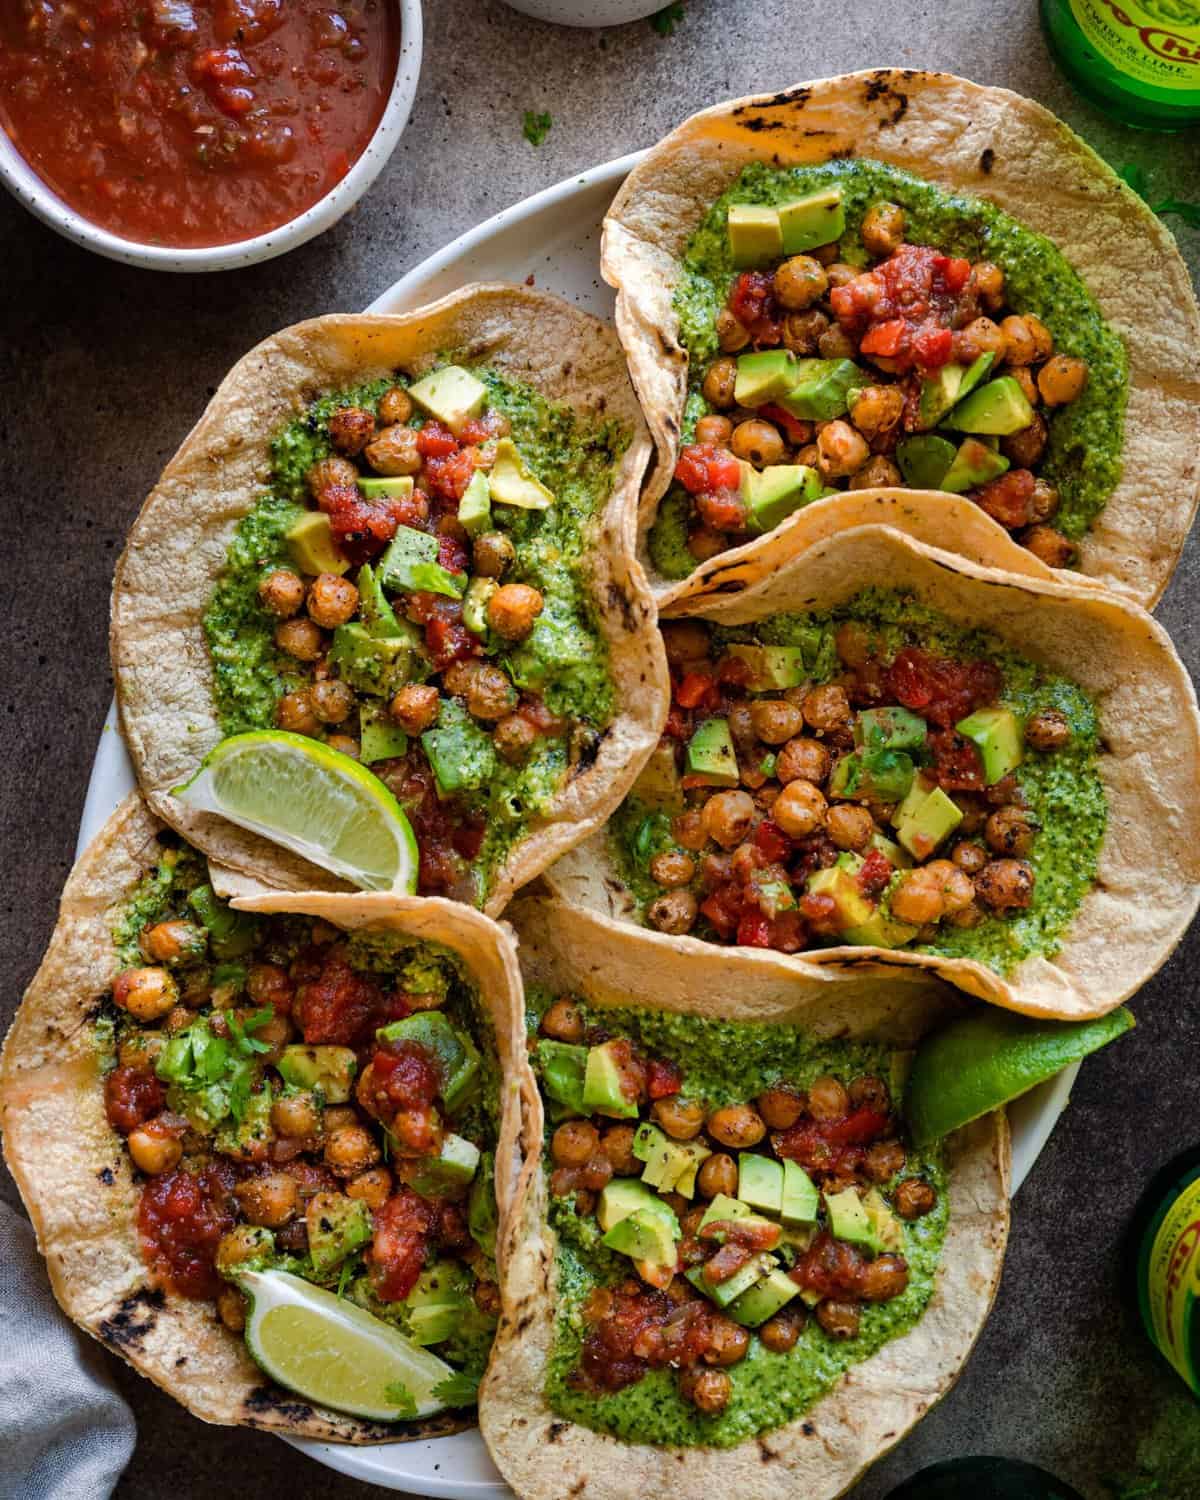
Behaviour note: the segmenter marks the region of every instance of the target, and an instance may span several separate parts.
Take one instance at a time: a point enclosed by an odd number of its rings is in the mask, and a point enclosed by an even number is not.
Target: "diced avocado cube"
[[[935,487],[950,493],[961,493],[989,482],[1006,472],[1010,466],[1009,460],[976,438],[967,438],[959,447],[951,464]]]
[[[396,592],[429,592],[460,599],[467,588],[464,575],[450,573],[437,562],[439,546],[438,537],[407,526],[400,526],[379,561],[378,572],[381,584]]]
[[[697,1141],[679,1143],[684,1159],[683,1167],[673,1184],[671,1190],[688,1199],[694,1196],[698,1171],[703,1162],[712,1154],[711,1150]]]
[[[673,1234],[671,1227],[660,1213],[644,1209],[640,1209],[620,1219],[603,1237],[602,1243],[607,1247],[634,1259],[656,1265],[674,1266],[677,1259],[676,1240],[679,1231],[677,1223]]]
[[[222,961],[232,960],[248,953],[256,943],[262,920],[250,913],[235,911],[228,903],[217,896],[210,885],[206,883],[194,887],[188,897],[188,904],[207,930],[208,944],[215,958]]]
[[[1033,419],[1033,408],[1015,377],[1003,376],[979,387],[956,405],[945,425],[959,431],[1005,436],[1012,434],[1028,426]]]
[[[372,1226],[370,1214],[365,1203],[339,1192],[319,1192],[309,1201],[306,1212],[308,1236],[308,1247],[314,1271],[319,1278],[325,1276],[372,1238]]]
[[[825,421],[841,416],[848,410],[848,392],[863,381],[863,372],[851,361],[844,359],[814,359],[798,361],[798,381],[791,390],[778,398],[778,405],[800,420]]]
[[[781,1216],[786,1224],[810,1225],[817,1221],[819,1201],[817,1189],[806,1171],[795,1161],[786,1158],[783,1163],[783,1179]]]
[[[451,1337],[474,1309],[461,1263],[443,1258],[422,1271],[415,1286],[404,1300],[404,1313],[411,1339],[422,1346],[439,1343]]]
[[[251,1093],[242,1118],[238,1121],[231,1116],[215,1131],[212,1144],[217,1151],[243,1161],[261,1160],[272,1135],[271,1114],[274,1096],[270,1083],[264,1080],[259,1091]],[[169,1097],[169,1104],[175,1108]]]
[[[877,1187],[872,1187],[862,1201],[876,1241],[882,1251],[898,1252],[903,1250],[905,1242],[902,1225],[890,1208]]]
[[[408,746],[408,735],[397,726],[383,706],[364,704],[360,706],[360,761],[366,765],[404,755]]]
[[[660,742],[650,756],[631,789],[631,795],[650,808],[659,809],[676,807],[682,805],[682,794],[676,761],[674,744],[670,742]]]
[[[996,358],[994,351],[987,351],[976,358],[964,373],[958,388],[957,400],[962,401],[977,388],[991,371]]]
[[[914,815],[936,784],[926,773],[920,771],[914,779],[912,786],[907,794],[901,801],[894,811],[891,820],[893,826],[898,827],[906,820]]]
[[[897,445],[896,460],[906,484],[912,488],[930,490],[945,489],[944,480],[955,460],[956,449],[953,443],[944,437],[932,434],[926,434],[906,438]]]
[[[830,243],[841,238],[845,231],[845,211],[840,187],[825,188],[778,206],[778,214],[782,238],[782,253],[791,256]]]
[[[800,1288],[782,1269],[776,1268],[735,1300],[728,1308],[729,1317],[744,1327],[757,1327],[771,1318],[799,1294]]]
[[[537,1044],[536,1053],[543,1091],[549,1098],[563,1105],[574,1114],[584,1114],[583,1091],[588,1049],[585,1045],[566,1044],[549,1039],[540,1039]]]
[[[856,742],[869,750],[891,749],[896,750],[920,749],[925,743],[927,728],[925,720],[904,707],[893,706],[860,711],[854,730]]]
[[[780,1161],[750,1152],[740,1152],[738,1159],[738,1199],[747,1204],[774,1214],[781,1213],[784,1176],[783,1166]]]
[[[843,867],[837,865],[813,872],[807,879],[806,889],[809,894],[830,896],[835,904],[835,924],[839,931],[860,926],[868,921],[874,910],[874,905],[861,889],[853,875]]]
[[[690,1199],[694,1191],[695,1176],[699,1166],[712,1153],[708,1148],[696,1142],[680,1142],[672,1140],[654,1125],[645,1122],[638,1127],[633,1144],[633,1155],[645,1163],[641,1180],[663,1192],[675,1191]]]
[[[354,1051],[348,1047],[329,1045],[289,1044],[284,1049],[275,1067],[285,1083],[302,1090],[320,1089],[327,1104],[344,1104],[350,1099],[357,1070],[357,1060]]]
[[[624,1092],[625,1077],[615,1042],[608,1042],[588,1049],[583,1088],[583,1112],[587,1114],[598,1113],[610,1118],[635,1118],[638,1114],[638,1100]]]
[[[918,928],[899,922],[879,907],[866,922],[845,932],[846,941],[857,946],[870,946],[890,949],[903,946],[915,937]]]
[[[768,403],[792,389],[797,379],[795,355],[788,349],[768,349],[738,356],[736,364],[735,399],[740,406],[753,407]]]
[[[852,1186],[834,1194],[824,1194],[830,1232],[834,1237],[877,1253],[879,1249],[874,1230],[862,1201]]]
[[[920,803],[915,811],[899,821],[899,811],[895,823],[899,842],[918,860],[926,860],[942,841],[962,820],[963,814],[950,797],[939,787],[935,787]]]
[[[696,1278],[689,1273],[689,1278],[697,1288],[720,1307],[725,1308],[776,1268],[777,1263],[772,1255],[764,1253],[753,1258],[726,1280],[713,1284],[705,1274],[706,1266],[695,1267]]]
[[[412,476],[369,477],[360,477],[357,481],[358,488],[366,498],[408,498],[413,493],[414,483]]]
[[[956,402],[966,371],[966,366],[951,362],[942,366],[930,375],[922,379],[918,407],[918,421],[920,430],[927,430],[936,426]]]
[[[749,529],[760,533],[770,531],[797,510],[818,498],[822,487],[821,475],[814,469],[805,465],[771,465],[760,471],[746,464],[743,468],[742,495],[747,507],[747,518]]]
[[[738,786],[739,776],[736,756],[727,721],[721,717],[704,721],[694,732],[686,748],[686,770],[689,775],[703,777],[704,784],[723,787]]]
[[[698,1226],[698,1232],[713,1223],[738,1220],[754,1216],[749,1205],[736,1198],[723,1194],[717,1194],[710,1202]]]
[[[1022,763],[1024,738],[1022,723],[1015,713],[1003,707],[989,707],[980,709],[956,723],[956,730],[976,746],[982,760],[986,782],[989,786],[999,781]]]
[[[613,1178],[602,1191],[597,1206],[597,1220],[602,1231],[607,1232],[623,1219],[635,1213],[646,1212],[657,1214],[674,1226],[678,1236],[678,1223],[671,1208],[641,1181],[635,1178]]]
[[[895,869],[902,869],[911,868],[912,860],[909,854],[899,845],[881,833],[876,831],[871,837],[869,847],[879,851],[892,864]]]
[[[393,606],[384,593],[380,579],[375,569],[369,564],[365,564],[360,568],[356,581],[359,594],[359,612],[361,621],[371,636],[378,638],[407,638],[415,644],[418,638],[415,629],[407,621],[402,622],[397,618]]]
[[[916,773],[911,757],[901,751],[886,749],[869,750],[864,747],[842,757],[835,765],[829,784],[829,796],[843,799],[872,798],[887,802],[898,801],[906,795]]]
[[[408,1177],[408,1184],[418,1193],[425,1197],[457,1196],[474,1179],[481,1156],[480,1150],[470,1141],[453,1133],[445,1133],[437,1156],[421,1158],[416,1164],[416,1170]]]
[[[742,268],[753,267],[779,259],[783,253],[783,238],[778,210],[767,205],[730,204],[727,217],[727,230],[730,253],[735,267]]]
[[[750,692],[781,690],[801,685],[805,680],[805,650],[801,647],[779,646],[763,646],[734,643],[727,648],[726,655],[744,663],[750,673],[744,684]]]
[[[494,1152],[484,1152],[481,1156],[478,1169],[472,1184],[468,1202],[468,1230],[478,1246],[486,1255],[494,1256],[498,1221],[498,1212],[495,1189]]]
[[[414,662],[414,649],[410,640],[403,636],[378,638],[370,635],[366,625],[355,620],[335,628],[328,661],[338,669],[339,676],[358,692],[374,696],[389,697],[410,681]]]
[[[492,522],[490,485],[486,472],[478,468],[473,474],[459,503],[457,518],[469,535],[476,536],[490,528]]]
[[[463,790],[477,790],[490,782],[496,771],[496,754],[492,738],[470,715],[464,705],[453,699],[443,700],[436,725],[421,735],[421,744],[434,773],[439,794],[444,797]]]
[[[344,574],[350,566],[349,561],[341,556],[334,545],[329,517],[325,513],[317,511],[303,511],[284,535],[293,564],[303,573],[316,574],[325,573]]]
[[[458,366],[450,365],[432,372],[410,386],[408,394],[416,405],[442,423],[457,435],[468,421],[481,413],[487,402],[487,386],[468,371]]]
[[[480,1069],[480,1055],[473,1041],[449,1021],[443,1011],[432,1009],[417,1012],[409,1016],[390,1023],[377,1031],[377,1038],[382,1041],[407,1041],[417,1044],[433,1055],[439,1070],[440,1092],[446,1112],[452,1115],[467,1100],[478,1078]]]
[[[471,579],[463,602],[463,622],[472,633],[482,638],[488,634],[487,605],[499,586],[497,580],[478,576]]]
[[[503,438],[496,443],[495,457],[489,476],[490,497],[492,501],[524,509],[543,510],[550,508],[555,502],[555,495],[531,473],[511,439]]]

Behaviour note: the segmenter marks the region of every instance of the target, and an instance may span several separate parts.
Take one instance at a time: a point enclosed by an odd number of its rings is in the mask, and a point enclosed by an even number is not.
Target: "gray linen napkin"
[[[106,1500],[131,1456],[136,1436],[132,1413],[112,1385],[101,1351],[71,1325],[55,1304],[30,1225],[0,1201],[0,1500]]]

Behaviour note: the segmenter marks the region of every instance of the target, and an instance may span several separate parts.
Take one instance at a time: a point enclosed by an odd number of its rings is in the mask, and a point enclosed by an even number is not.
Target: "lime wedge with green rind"
[[[379,778],[350,757],[314,739],[283,731],[253,731],[224,739],[207,755],[193,778],[172,794],[195,811],[216,814],[275,842],[364,889],[410,894],[416,891],[419,853],[409,820],[394,796]]]
[[[905,1097],[905,1111],[915,1146],[926,1146],[962,1126],[1002,1106],[1122,1035],[1134,1026],[1134,1017],[1122,1006],[1099,1018],[1080,1022],[1038,1021],[1001,1009],[985,1008],[955,1021],[920,1044],[913,1064]]]
[[[236,1280],[251,1302],[245,1328],[245,1340],[252,1357],[272,1380],[315,1403],[370,1420],[387,1421],[425,1417],[445,1409],[445,1402],[434,1395],[435,1388],[457,1375],[450,1365],[357,1305],[282,1270],[245,1271]]]

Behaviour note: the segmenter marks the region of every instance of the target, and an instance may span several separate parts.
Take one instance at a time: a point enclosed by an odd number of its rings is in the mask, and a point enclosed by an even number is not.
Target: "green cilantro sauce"
[[[560,1239],[556,1258],[558,1315],[545,1396],[557,1414],[628,1441],[728,1447],[799,1417],[828,1391],[847,1370],[917,1324],[931,1296],[948,1218],[948,1193],[939,1151],[909,1152],[906,1173],[922,1172],[938,1189],[938,1206],[924,1218],[902,1224],[910,1278],[905,1292],[889,1303],[863,1306],[860,1335],[850,1342],[833,1342],[812,1319],[788,1354],[773,1354],[755,1338],[745,1359],[727,1370],[734,1386],[730,1403],[720,1414],[706,1417],[677,1393],[673,1371],[656,1369],[620,1392],[599,1396],[577,1389],[569,1379],[578,1364],[584,1331],[580,1309],[592,1287],[627,1277],[628,1259],[602,1247],[594,1219],[575,1216],[572,1199],[551,1199],[550,1221]],[[706,1021],[658,1011],[583,1007],[589,1022],[633,1040],[653,1055],[678,1062],[685,1074],[684,1092],[709,1106],[746,1101],[781,1079],[805,1088],[822,1072],[848,1078],[867,1072],[889,1079],[893,1054],[881,1044],[816,1040],[795,1027],[770,1024]],[[533,1032],[552,996],[536,990],[527,995],[527,1012]]]
[[[687,245],[674,302],[680,325],[679,338],[689,353],[692,387],[683,424],[685,438],[708,408],[697,388],[705,370],[718,351],[714,324],[735,276],[725,228],[729,203],[776,203],[832,185],[840,186],[848,225],[839,247],[843,262],[865,266],[869,261],[858,231],[867,208],[884,198],[905,208],[908,240],[973,260],[987,258],[1004,269],[1007,305],[1015,313],[1036,313],[1053,333],[1056,351],[1088,361],[1088,383],[1079,399],[1049,417],[1049,442],[1039,473],[1059,489],[1062,504],[1054,525],[1074,540],[1084,535],[1120,479],[1123,430],[1129,365],[1123,343],[1106,322],[1082,279],[1050,240],[1026,228],[985,199],[946,190],[895,167],[866,159],[846,159],[807,167],[781,168],[753,162],[712,206]],[[665,500],[649,543],[654,564],[668,577],[687,577],[698,565],[683,546],[688,499],[674,491]]]
[[[614,700],[605,640],[591,591],[587,556],[591,531],[609,494],[615,465],[629,440],[617,422],[586,423],[566,405],[551,402],[522,383],[505,379],[485,366],[473,371],[489,387],[488,405],[508,418],[521,457],[556,496],[554,507],[542,512],[497,506],[495,517],[516,546],[517,560],[505,581],[534,584],[543,594],[544,607],[529,638],[495,657],[518,686],[538,691],[551,711],[602,729],[613,716]],[[305,476],[313,463],[333,452],[327,425],[333,410],[350,403],[376,410],[381,397],[400,377],[325,396],[278,433],[271,443],[272,466],[269,490],[238,525],[203,621],[213,667],[216,708],[225,735],[274,727],[277,700],[306,681],[294,661],[274,645],[275,618],[260,605],[256,588],[266,572],[291,564],[285,537],[307,495]],[[482,901],[492,873],[530,821],[555,797],[569,768],[562,740],[541,740],[521,767],[497,762],[485,789],[464,799],[486,818],[487,833],[476,863],[485,876],[478,894]]]
[[[1026,747],[1024,761],[1015,773],[1039,829],[1029,857],[1037,878],[1031,907],[1008,917],[991,916],[972,930],[942,926],[936,942],[912,945],[913,951],[979,960],[1003,975],[1032,954],[1052,955],[1095,877],[1107,820],[1107,802],[1097,768],[1099,737],[1095,707],[1085,692],[1065,677],[1049,674],[1011,650],[986,631],[961,630],[936,611],[899,592],[870,589],[833,612],[776,616],[755,626],[714,630],[716,642],[753,641],[778,645],[803,645],[810,675],[817,684],[841,674],[833,639],[838,623],[859,620],[877,632],[889,657],[909,643],[955,659],[985,659],[999,666],[1005,682],[998,701],[1023,719],[1042,708],[1055,707],[1067,717],[1073,731],[1070,743],[1055,752],[1040,752]],[[649,859],[674,846],[667,817],[651,815],[632,797],[621,807],[610,826],[610,847],[632,895],[641,908],[661,890],[648,879]]]

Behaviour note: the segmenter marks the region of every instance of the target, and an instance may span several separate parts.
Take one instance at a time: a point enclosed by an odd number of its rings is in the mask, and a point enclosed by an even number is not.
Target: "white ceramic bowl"
[[[156,246],[122,238],[93,223],[63,202],[27,164],[5,132],[0,129],[0,179],[21,203],[45,223],[74,242],[108,258],[141,267],[174,272],[194,272],[226,270],[273,258],[311,239],[337,222],[373,183],[387,161],[407,123],[417,88],[422,54],[422,17],[420,0],[395,0],[400,12],[401,42],[396,74],[380,122],[363,153],[333,189],[297,217],[261,235],[228,244],[194,248]]]
[[[601,27],[623,24],[648,17],[664,7],[665,0],[507,0],[512,8],[539,20],[577,27]]]

